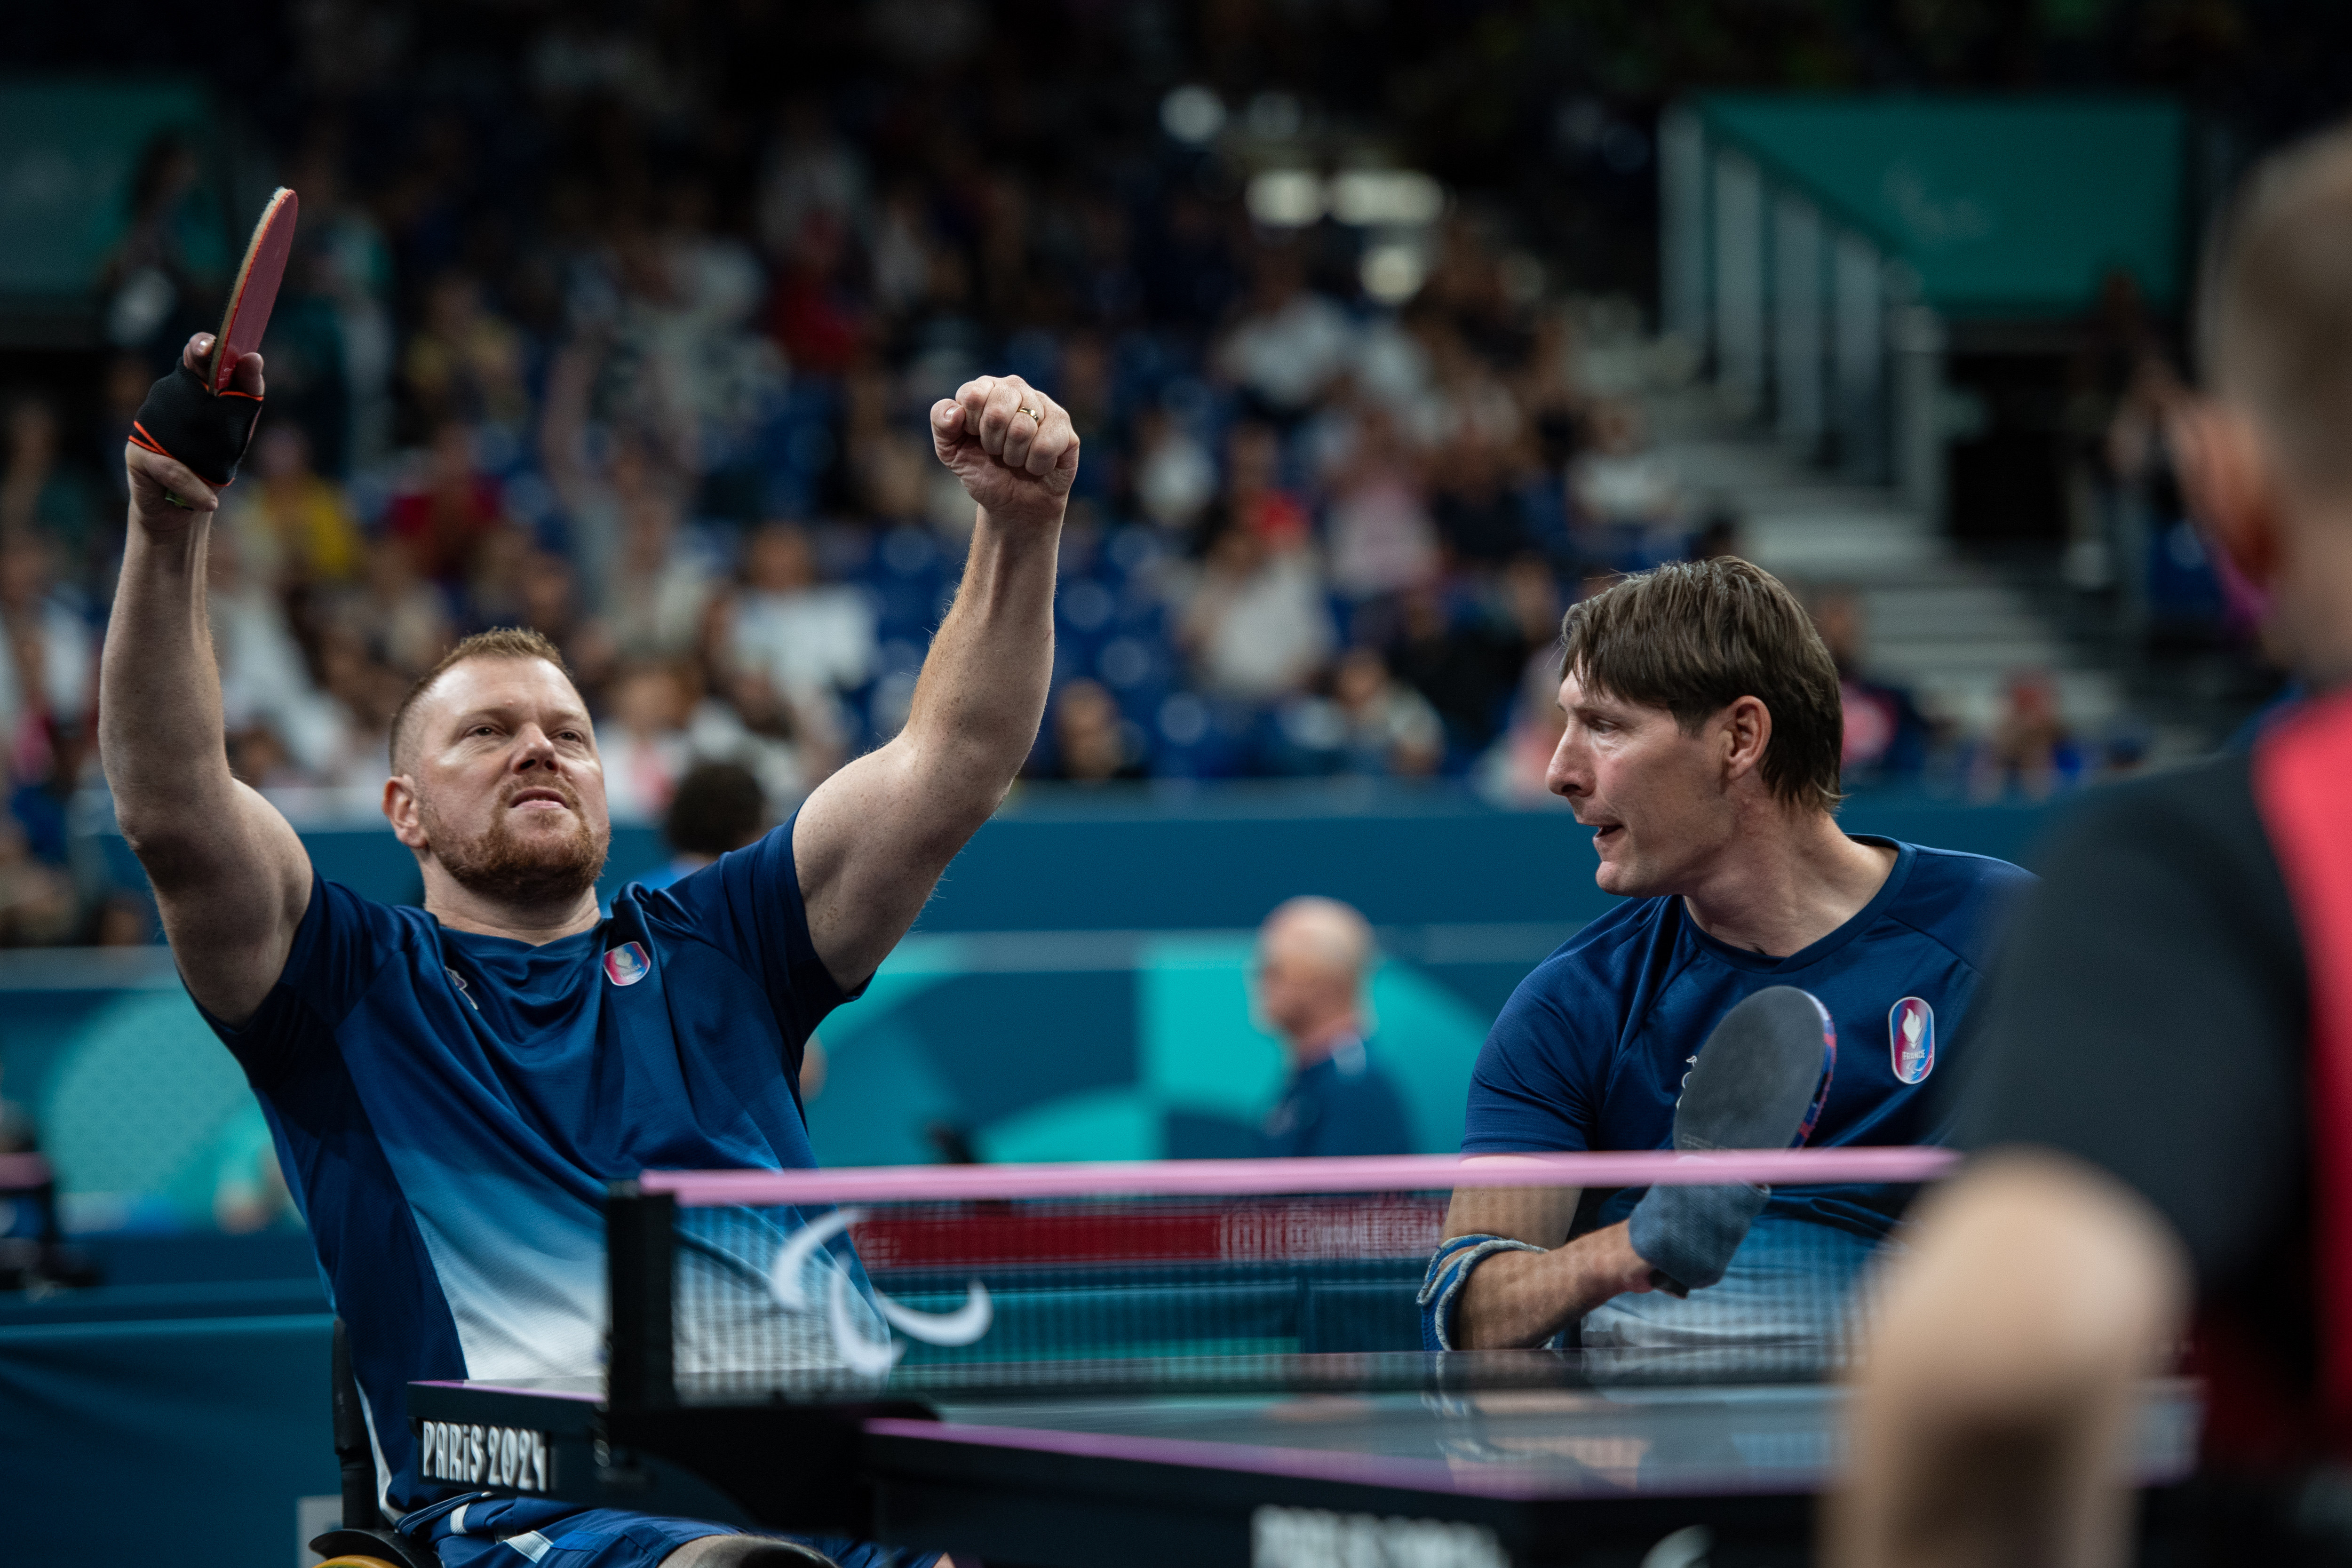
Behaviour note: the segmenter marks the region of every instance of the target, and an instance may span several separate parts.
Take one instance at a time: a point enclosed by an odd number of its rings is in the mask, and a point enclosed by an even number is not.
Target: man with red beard
[[[931,410],[935,447],[979,507],[962,589],[935,639],[901,734],[832,777],[784,826],[662,890],[625,888],[603,917],[594,890],[611,835],[591,717],[553,646],[534,633],[502,629],[467,639],[417,682],[394,718],[383,811],[422,870],[424,908],[388,908],[319,878],[285,818],[229,773],[204,599],[204,558],[217,495],[186,465],[133,444],[129,542],[104,655],[101,742],[120,825],[147,868],[184,984],[255,1085],[351,1342],[373,1437],[383,1508],[448,1568],[537,1561],[562,1546],[566,1568],[809,1562],[810,1548],[699,1522],[465,1492],[423,1480],[404,1411],[410,1380],[597,1373],[604,1321],[601,1200],[607,1182],[649,1169],[813,1166],[795,1079],[805,1041],[829,1009],[856,995],[913,920],[950,859],[997,805],[1033,743],[1048,689],[1057,536],[1079,451],[1066,412],[1017,378],[980,377]],[[261,358],[248,354],[234,370],[238,392],[262,395]],[[826,1555],[861,1563],[886,1560],[873,1546],[829,1541]],[[212,346],[202,334],[187,349],[192,369]]]

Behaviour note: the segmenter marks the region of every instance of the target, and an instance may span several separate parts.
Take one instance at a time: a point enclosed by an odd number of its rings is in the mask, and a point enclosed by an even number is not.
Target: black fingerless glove
[[[184,363],[152,384],[137,415],[130,440],[147,449],[177,460],[215,489],[231,483],[252,438],[264,398],[232,389],[215,395],[202,374]]]

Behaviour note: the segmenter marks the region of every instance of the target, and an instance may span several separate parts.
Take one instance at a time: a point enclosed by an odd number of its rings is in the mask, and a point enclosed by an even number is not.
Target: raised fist
[[[1018,377],[981,376],[961,385],[954,398],[940,400],[930,412],[937,456],[955,473],[972,500],[999,522],[1046,525],[1060,520],[1077,469],[1080,444],[1065,409]]]

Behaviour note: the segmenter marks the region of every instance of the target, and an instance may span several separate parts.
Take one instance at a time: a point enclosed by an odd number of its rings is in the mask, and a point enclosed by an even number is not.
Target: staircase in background
[[[1742,552],[1802,591],[1837,584],[1857,592],[1868,619],[1866,673],[1913,690],[1930,715],[1980,733],[2000,713],[2004,685],[2013,671],[2050,671],[2070,725],[2094,742],[2128,724],[2139,732],[2152,762],[2193,755],[2210,745],[2210,727],[2189,715],[2134,700],[2127,677],[2098,640],[2070,635],[2009,569],[1964,552],[1891,488],[1855,483],[1795,458],[1767,435],[1729,416],[1711,388],[1694,386],[1644,397],[1657,456],[1699,509],[1717,500],[1740,515]]]

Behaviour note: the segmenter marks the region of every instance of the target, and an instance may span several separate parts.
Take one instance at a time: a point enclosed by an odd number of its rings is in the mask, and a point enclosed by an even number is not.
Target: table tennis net
[[[1092,1167],[1033,1177],[1017,1169],[654,1174],[611,1200],[611,1396],[653,1402],[1290,1390],[1558,1384],[1595,1378],[1674,1382],[1819,1376],[1843,1363],[1866,1306],[1873,1240],[1853,1214],[1899,1211],[1909,1187],[1884,1181],[1778,1187],[1785,1199],[1748,1237],[1723,1285],[1687,1297],[1622,1299],[1569,1324],[1558,1346],[1517,1352],[1426,1352],[1423,1276],[1446,1231],[1454,1161],[1188,1163],[1179,1166]],[[1520,1236],[1600,1216],[1624,1173],[1591,1166],[1571,1184],[1479,1186],[1486,1226]],[[1644,1181],[1691,1179],[1670,1156],[1637,1156]],[[1944,1157],[1927,1150],[1895,1173],[1932,1177]],[[1296,1190],[1344,1174],[1347,1190]]]

